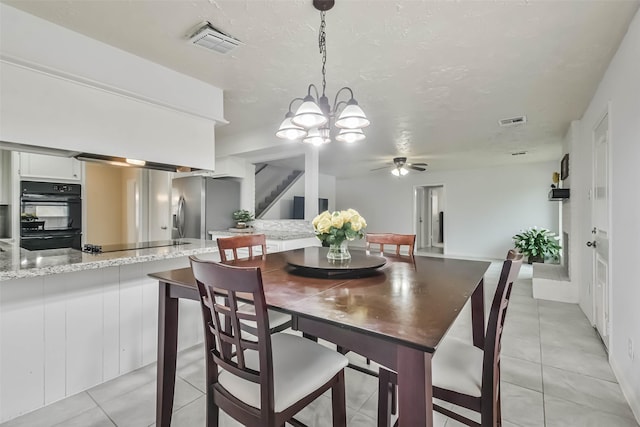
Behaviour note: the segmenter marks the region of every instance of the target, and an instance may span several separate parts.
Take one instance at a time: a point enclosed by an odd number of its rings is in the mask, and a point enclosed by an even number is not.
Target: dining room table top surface
[[[294,255],[299,258],[306,248],[268,254],[262,258],[229,261],[224,264],[244,267],[253,266],[261,269],[265,297],[268,307],[298,316],[318,319],[415,348],[432,353],[479,284],[489,266],[489,262],[435,257],[383,255],[387,262],[382,267],[355,277],[312,277],[291,266],[288,261]],[[149,276],[161,281],[182,287],[196,289],[196,282],[189,267],[165,272],[154,273]],[[325,252],[314,250],[321,256],[326,256]]]

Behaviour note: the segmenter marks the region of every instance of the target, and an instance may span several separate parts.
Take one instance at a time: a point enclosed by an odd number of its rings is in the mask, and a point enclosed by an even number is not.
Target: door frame
[[[416,236],[416,248],[424,247],[422,244],[422,236],[420,236],[420,229],[419,220],[421,211],[424,201],[426,189],[438,187],[442,189],[443,196],[440,204],[443,208],[443,212],[447,212],[447,206],[446,187],[444,183],[435,183],[431,184],[413,185],[413,210],[412,214],[413,232]],[[446,237],[448,234],[447,230],[448,224],[446,220],[443,229],[443,233],[445,237],[442,248],[443,250],[443,254],[447,254],[447,241]],[[431,235],[433,235],[433,231],[431,229]]]
[[[606,276],[607,284],[606,307],[608,315],[605,327],[607,332],[607,343],[604,343],[605,347],[609,348],[613,334],[613,328],[611,320],[612,316],[612,287],[611,266],[613,258],[612,243],[612,238],[613,234],[611,193],[612,181],[612,160],[611,158],[613,135],[611,124],[611,101],[609,101],[605,109],[597,117],[597,119],[592,127],[590,135],[591,139],[591,171],[590,196],[591,221],[590,228],[595,227],[595,206],[596,200],[594,192],[596,184],[596,130],[606,117],[607,123],[607,147],[606,151],[607,159],[607,204],[606,208],[607,214],[607,235],[608,239],[607,278]],[[591,248],[590,259],[591,268],[590,275],[592,305],[591,310],[592,326],[597,330],[596,305],[596,279],[596,252]],[[596,236],[590,235],[590,239]]]

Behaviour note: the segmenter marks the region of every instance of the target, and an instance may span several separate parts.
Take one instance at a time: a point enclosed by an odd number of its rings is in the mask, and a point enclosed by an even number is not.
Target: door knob
[[[589,247],[591,247],[595,248],[596,246],[596,241],[594,240],[595,241],[590,241],[585,244]]]

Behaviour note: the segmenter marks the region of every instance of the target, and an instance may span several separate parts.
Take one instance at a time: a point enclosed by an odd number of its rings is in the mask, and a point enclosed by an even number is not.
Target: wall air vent
[[[524,124],[528,121],[527,120],[526,116],[518,116],[516,117],[501,119],[498,122],[501,127],[509,127]]]
[[[197,46],[211,50],[220,53],[225,54],[231,51],[243,43],[229,35],[224,33],[212,26],[209,22],[205,22],[196,26],[194,31],[192,31],[188,37],[190,42]]]

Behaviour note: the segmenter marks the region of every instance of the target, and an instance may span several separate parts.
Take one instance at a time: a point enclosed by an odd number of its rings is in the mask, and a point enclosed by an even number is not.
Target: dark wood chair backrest
[[[482,419],[493,419],[493,414],[498,414],[496,405],[498,401],[497,395],[499,388],[499,373],[501,341],[505,318],[513,283],[517,279],[522,263],[522,257],[517,260],[512,260],[508,259],[503,262],[503,266],[491,307],[488,322],[484,350],[482,388],[483,401],[481,410],[482,414]]]
[[[205,344],[207,352],[207,372],[208,384],[217,384],[218,366],[227,371],[246,380],[260,384],[261,396],[261,409],[274,411],[272,355],[269,324],[260,267],[235,267],[211,261],[204,261],[192,256],[190,259],[192,270],[198,286],[205,330]],[[257,340],[243,339],[240,319],[256,322]],[[259,372],[245,365],[245,354],[247,350],[257,351],[259,359]],[[242,311],[238,310],[238,292],[253,299],[253,304],[244,304]],[[252,313],[250,307],[256,307]]]
[[[264,234],[250,234],[246,235],[242,235],[224,238],[218,238],[217,243],[221,260],[223,262],[238,259],[237,249],[244,248],[248,248],[249,258],[253,258],[254,248],[257,247],[261,247],[262,251],[260,255],[264,258],[266,255],[266,238]],[[227,257],[227,251],[232,251],[233,257],[231,258]]]
[[[384,254],[384,246],[395,246],[395,254],[400,255],[401,246],[408,246],[408,255],[414,256],[415,237],[416,238],[415,234],[408,235],[406,234],[380,233],[368,233],[366,236],[366,249],[369,253],[371,244],[379,245],[379,252]]]

